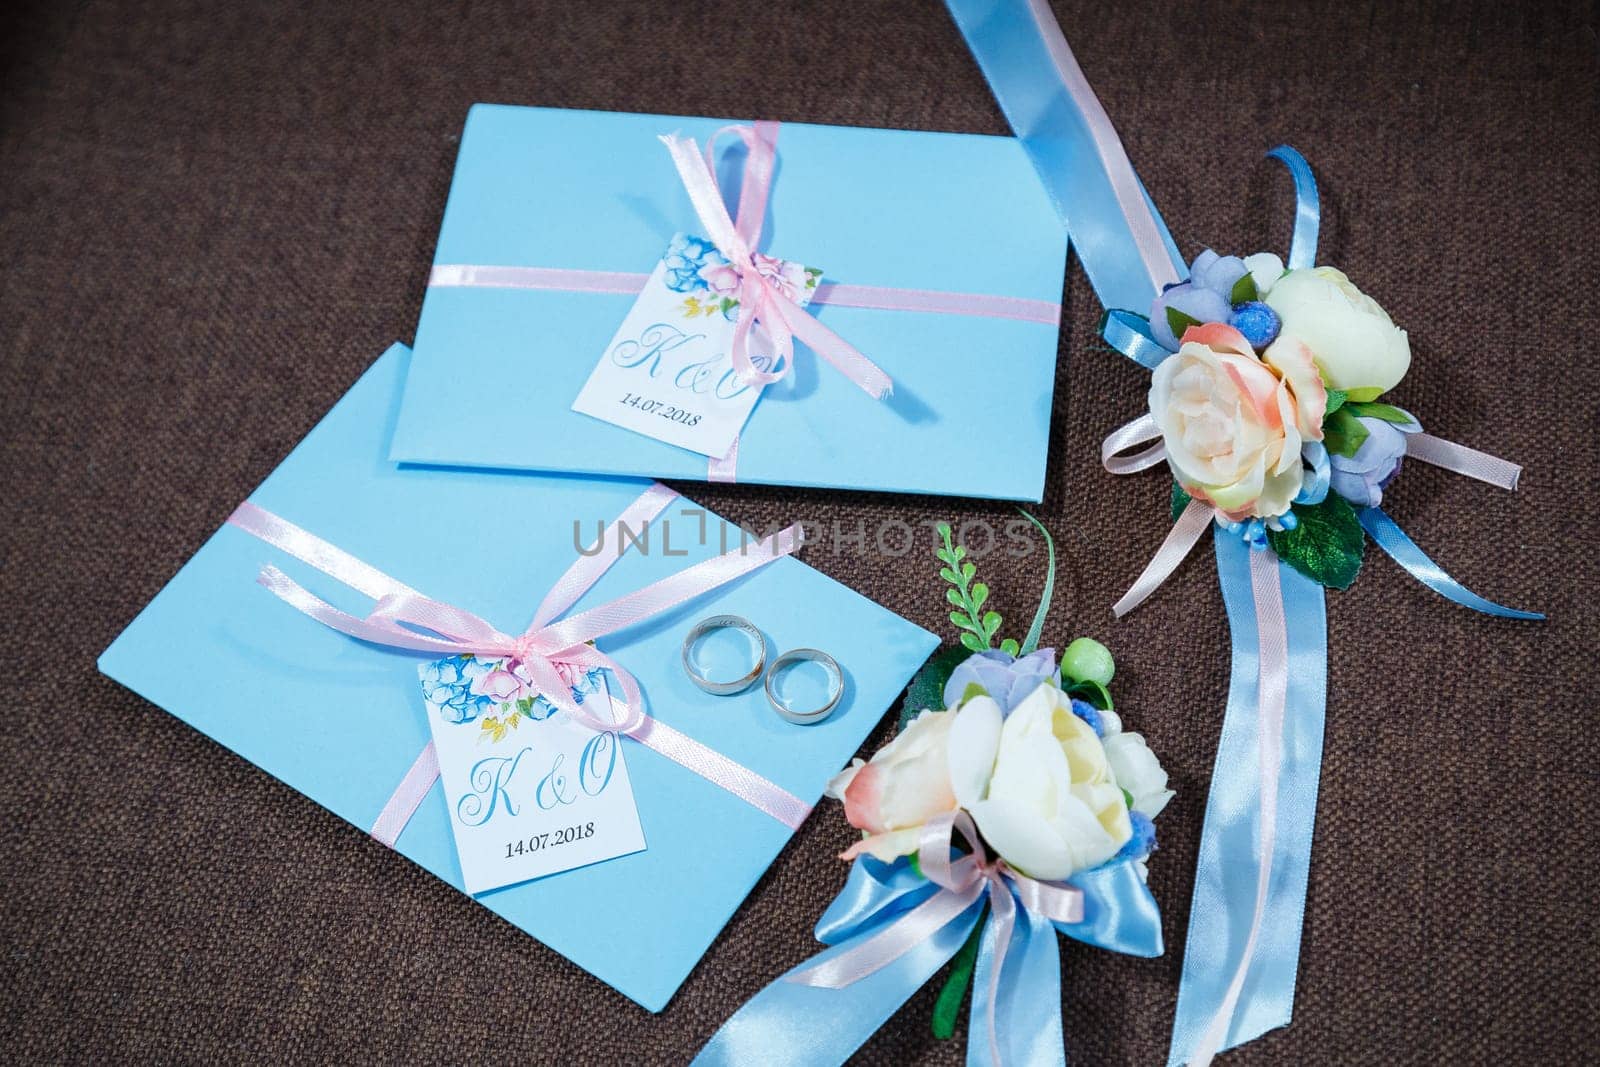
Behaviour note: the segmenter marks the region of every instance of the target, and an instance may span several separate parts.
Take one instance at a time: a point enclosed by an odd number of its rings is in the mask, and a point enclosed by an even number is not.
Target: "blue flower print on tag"
[[[519,666],[512,666],[507,659],[489,659],[464,655],[448,657],[422,666],[419,671],[424,699],[446,722],[456,725],[479,723],[480,740],[498,742],[519,728],[523,719],[539,722],[556,714],[556,706],[532,688]],[[580,668],[558,663],[557,670],[571,688],[572,699],[581,705],[586,697],[602,689],[602,668]]]

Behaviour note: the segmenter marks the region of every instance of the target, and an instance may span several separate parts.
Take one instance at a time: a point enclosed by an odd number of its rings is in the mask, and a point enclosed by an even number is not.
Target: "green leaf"
[[[1343,590],[1353,583],[1360,569],[1365,545],[1364,533],[1354,509],[1340,496],[1331,492],[1321,503],[1314,505],[1295,505],[1292,511],[1299,523],[1293,530],[1267,530],[1269,546],[1286,564],[1322,585]]]
[[[1341,408],[1348,401],[1348,393],[1340,390],[1330,389],[1326,391],[1328,398],[1325,413],[1325,418]]]
[[[1191,495],[1176,481],[1172,484],[1170,504],[1171,521],[1176,522],[1187,508],[1192,499]]]
[[[1165,310],[1167,322],[1174,336],[1181,341],[1184,333],[1189,327],[1203,325],[1198,320],[1169,305]]]
[[[1407,424],[1416,421],[1410,414],[1399,408],[1388,404],[1369,402],[1358,402],[1349,404],[1347,410],[1352,411],[1356,416],[1376,418],[1393,423]]]
[[[973,611],[979,610],[987,600],[990,592],[988,587],[985,583],[979,582],[973,585],[970,592],[971,600],[971,607]]]
[[[1347,391],[1348,399],[1355,402],[1368,402],[1376,400],[1382,394],[1383,390],[1376,387],[1366,387]]]
[[[989,696],[988,691],[980,684],[976,682],[969,682],[963,691],[958,706],[963,705],[968,701],[977,696]]]
[[[1083,700],[1098,710],[1105,711],[1114,710],[1114,702],[1108,689],[1099,682],[1090,680],[1073,683],[1066,691],[1069,696]]]
[[[971,654],[965,649],[951,646],[942,648],[935,652],[913,677],[906,690],[900,713],[899,728],[903,729],[920,711],[944,709],[944,688],[956,667]]]
[[[1230,294],[1230,303],[1236,305],[1256,301],[1260,298],[1258,288],[1251,273],[1247,272],[1234,284]]]
[[[959,574],[948,566],[940,569],[939,573],[941,578],[953,585],[959,585],[961,580]]]
[[[1014,657],[1018,655],[1021,647],[1015,639],[1008,638],[1003,640],[1000,646],[1000,650]]]
[[[1134,806],[1134,796],[1125,789],[1121,790],[1127,808],[1131,810]]]
[[[1039,520],[1024,510],[1019,509],[1022,515],[1035,525],[1044,537],[1047,548],[1047,570],[1041,593],[1041,599],[1029,629],[1021,646],[1009,648],[1009,654],[1016,655],[1019,650],[1024,654],[1032,653],[1037,649],[1042,636],[1042,631],[1053,596],[1056,562],[1053,539],[1048,531]],[[1005,644],[1016,645],[1015,641],[1009,641]]]
[[[1002,617],[998,612],[990,611],[983,616],[982,623],[982,627],[983,635],[987,638],[992,638],[994,634],[1002,623]]]
[[[951,612],[949,616],[950,620],[957,628],[981,635],[981,629],[978,623],[963,612]]]
[[[981,916],[968,938],[956,955],[945,983],[939,992],[930,1020],[931,1032],[936,1039],[947,1040],[953,1036],[960,1010],[973,976],[985,918]]]
[[[1352,409],[1352,405],[1346,404],[1327,418],[1324,423],[1324,444],[1330,453],[1347,457],[1354,456],[1361,445],[1369,436],[1369,431],[1361,423]]]
[[[946,590],[947,600],[957,607],[965,607],[965,601],[958,589],[950,588]]]
[[[966,581],[971,581],[975,573],[976,569],[974,564],[970,562],[962,563],[961,570],[962,578]],[[958,547],[957,551],[959,556],[964,556],[965,550]]]
[[[979,652],[984,651],[989,648],[989,644],[974,633],[970,632],[960,634],[960,640],[963,646],[973,652]]]

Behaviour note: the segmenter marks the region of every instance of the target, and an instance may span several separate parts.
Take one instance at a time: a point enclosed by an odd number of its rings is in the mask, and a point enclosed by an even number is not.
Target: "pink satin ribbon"
[[[758,122],[752,126],[726,126],[711,136],[702,155],[694,140],[670,135],[662,137],[706,234],[739,275],[739,309],[729,357],[740,380],[752,386],[771,384],[783,379],[792,369],[794,338],[798,338],[876,400],[892,393],[892,380],[857,349],[823,325],[759,269],[756,250],[774,168],[776,123]],[[713,170],[716,140],[724,134],[736,135],[747,145],[747,159],[741,187],[737,223],[730,217]],[[749,335],[758,321],[765,329],[774,346],[774,369],[764,371],[754,365],[748,353]]]
[[[1423,433],[1417,432],[1406,436],[1406,456],[1506,490],[1516,490],[1522,470],[1521,466],[1477,450]]]
[[[635,676],[593,645],[594,641],[699,596],[795,551],[803,541],[798,525],[765,540],[694,565],[610,602],[561,618],[626,550],[618,528],[638,529],[678,497],[674,491],[658,484],[651,486],[604,531],[594,553],[580,556],[547,594],[528,629],[519,635],[506,634],[470,612],[424,596],[305,530],[247,501],[239,506],[228,522],[378,601],[366,617],[355,617],[325,603],[271,564],[263,569],[257,581],[294,608],[337,631],[377,644],[443,656],[469,654],[512,659],[520,663],[538,692],[578,722],[593,730],[628,736],[708,780],[795,830],[810,812],[810,806],[775,784],[647,714]],[[375,822],[371,834],[390,847],[439,774],[431,743],[419,756]],[[611,717],[599,717],[574,700],[562,671],[606,669],[619,681],[624,699],[610,701]]]
[[[1120,618],[1141,604],[1168,578],[1199,541],[1207,525],[1217,515],[1210,506],[1192,499],[1146,568],[1113,607],[1113,615]],[[1519,465],[1461,445],[1419,432],[1406,435],[1406,456],[1510,491],[1516,488],[1522,469]],[[1114,430],[1102,443],[1102,464],[1112,474],[1130,474],[1156,466],[1167,458],[1159,427],[1148,413]],[[1153,440],[1157,443],[1133,455],[1122,455],[1126,450]]]
[[[821,281],[813,292],[809,305],[983,317],[1058,326],[1061,308],[1058,303],[1027,298],[859,285]],[[452,264],[437,264],[430,269],[428,288],[485,288],[637,295],[647,284],[650,274],[557,268]]]
[[[919,840],[918,860],[923,874],[941,890],[869,938],[846,950],[790,972],[784,980],[814,987],[845,988],[894,962],[950,923],[987,892],[995,928],[995,957],[989,972],[987,1027],[992,1063],[1000,1064],[995,1014],[1004,961],[1015,924],[1017,905],[1057,922],[1078,923],[1084,918],[1083,892],[1069,885],[1036,881],[1012,869],[999,857],[990,858],[968,813],[958,810],[937,816],[925,824]],[[955,832],[964,838],[970,851],[952,861],[951,852]]]

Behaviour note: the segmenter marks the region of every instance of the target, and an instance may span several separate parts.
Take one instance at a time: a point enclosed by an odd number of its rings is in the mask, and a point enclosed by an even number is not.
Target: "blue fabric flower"
[[[703,238],[679,234],[672,241],[663,260],[666,286],[676,292],[693,293],[708,289],[699,272],[706,266],[719,266],[729,263],[713,243]]]
[[[1071,709],[1074,714],[1090,726],[1098,737],[1104,738],[1105,734],[1104,721],[1100,711],[1086,701],[1074,697],[1071,701]]]
[[[1407,448],[1406,435],[1422,429],[1416,421],[1400,424],[1369,416],[1360,416],[1359,421],[1369,434],[1352,456],[1330,455],[1331,489],[1355,506],[1377,507],[1381,504],[1383,492],[1398,473]]]
[[[1003,713],[1009,714],[1014,707],[1046,681],[1054,683],[1058,675],[1054,649],[1041,649],[1019,658],[998,650],[989,650],[976,653],[960,664],[951,675],[944,689],[945,707],[953,707],[958,703],[969,684],[978,684],[999,704]]]
[[[1130,811],[1129,816],[1132,833],[1128,841],[1114,857],[1113,861],[1128,859],[1141,860],[1146,858],[1157,848],[1155,829],[1152,819],[1141,813]]]

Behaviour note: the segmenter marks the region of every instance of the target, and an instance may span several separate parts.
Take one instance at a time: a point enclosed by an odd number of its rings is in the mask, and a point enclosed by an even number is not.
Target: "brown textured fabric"
[[[0,404],[3,632],[13,677],[0,721],[4,909],[0,1054],[22,1061],[682,1062],[760,986],[813,951],[811,925],[846,873],[833,858],[852,832],[827,808],[798,834],[665,1013],[653,1017],[303,798],[94,672],[94,657],[389,342],[412,332],[466,107],[484,101],[1003,133],[1003,117],[938,3],[459,4],[117,2],[16,6],[0,15]],[[1317,165],[1325,211],[1322,249],[1411,329],[1416,363],[1397,397],[1438,434],[1521,461],[1529,470],[1515,495],[1413,464],[1391,494],[1392,512],[1444,565],[1485,594],[1552,613],[1549,625],[1494,621],[1445,604],[1375,554],[1355,589],[1329,597],[1330,675],[1326,753],[1294,1026],[1261,1039],[1229,1062],[1577,1063],[1597,1058],[1596,932],[1596,527],[1600,376],[1594,372],[1597,77],[1594,5],[1078,2],[1058,4],[1064,28],[1183,249],[1282,247],[1291,224],[1288,184],[1260,153],[1289,140]],[[1098,469],[1098,440],[1141,407],[1145,377],[1096,343],[1094,298],[1076,264],[1069,273],[1045,518],[1064,552],[1050,639],[1097,634],[1118,653],[1120,701],[1172,771],[1177,789],[1151,869],[1170,947],[1164,959],[1143,962],[1071,946],[1065,954],[1067,1048],[1078,1064],[1162,1063],[1172,1017],[1199,829],[1226,683],[1228,640],[1209,550],[1190,561],[1149,605],[1119,623],[1107,611],[1165,534],[1167,481],[1158,474],[1115,480]],[[743,521],[1008,518],[1008,508],[964,501],[696,486],[689,493]],[[929,560],[808,551],[811,563],[933,629],[945,614]],[[930,987],[865,1046],[862,1063],[959,1063],[964,1045],[929,1037]],[[1024,619],[1037,592],[1037,567],[994,556],[984,566],[1002,610]],[[1004,457],[1005,427],[974,426],[968,436]]]

